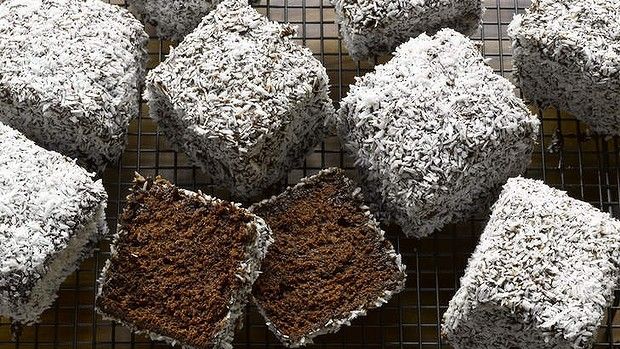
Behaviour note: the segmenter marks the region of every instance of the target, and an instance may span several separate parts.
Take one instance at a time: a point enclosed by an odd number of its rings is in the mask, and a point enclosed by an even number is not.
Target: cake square
[[[486,65],[474,42],[450,29],[444,29],[432,37],[422,34],[399,47],[394,58],[374,71],[358,79],[342,102],[337,121],[340,137],[345,148],[352,154],[368,195],[381,219],[399,223],[407,236],[424,237],[447,224],[465,219],[487,207],[507,179],[522,173],[530,162],[533,145],[537,139],[539,122],[515,94],[511,83]]]
[[[280,195],[252,206],[250,210],[264,218],[273,231],[275,241],[264,260],[262,271],[253,289],[254,301],[272,332],[288,347],[297,347],[312,343],[312,339],[319,335],[338,331],[342,325],[349,325],[352,320],[365,314],[368,309],[379,307],[404,288],[406,276],[405,267],[390,242],[384,238],[384,234],[364,203],[360,188],[355,187],[341,169],[331,168],[305,179]]]
[[[240,326],[240,321],[268,246],[272,241],[271,232],[263,220],[234,204],[178,188],[162,178],[147,179],[138,175],[121,218],[120,228],[113,241],[110,258],[104,267],[96,302],[97,310],[105,318],[117,321],[136,332],[147,334],[152,340],[159,340],[189,348],[231,348],[235,329]]]
[[[107,233],[105,214],[107,195],[100,180],[95,180],[94,176],[75,164],[75,161],[54,152],[43,149],[12,128],[0,123],[0,201],[0,315],[24,324],[36,323],[43,311],[51,306],[56,298],[58,289],[65,278],[77,268],[81,260],[90,255],[96,242]]]
[[[79,163],[93,170],[103,170],[107,163],[117,161],[124,149],[129,122],[139,114],[139,86],[142,82],[147,55],[145,49],[148,37],[144,32],[142,24],[123,8],[96,0],[6,0],[0,6],[0,93],[0,121],[18,130],[41,146],[73,158],[77,158]]]
[[[546,186],[542,181],[520,178],[509,179],[494,207],[491,217],[469,262],[459,290],[453,298],[445,315],[442,331],[454,348],[476,349],[481,348],[591,348],[597,329],[613,300],[614,290],[620,279],[620,222],[588,204],[569,197],[565,192]]]
[[[620,0],[533,0],[530,8],[522,15],[516,15],[507,32],[512,39],[515,76],[525,97],[540,104],[544,108],[551,105],[570,112],[578,119],[589,125],[593,131],[606,135],[620,135],[620,19]]]
[[[296,31],[290,26],[270,21],[241,0],[223,2],[205,17],[201,25],[182,42],[159,67],[148,74],[146,96],[149,104],[151,115],[174,146],[187,154],[192,161],[213,177],[216,182],[228,188],[234,197],[245,200],[261,195],[265,189],[281,181],[295,164],[320,141],[325,132],[324,124],[326,117],[334,114],[332,102],[328,95],[328,78],[325,69],[309,50],[294,43],[290,36]]]
[[[145,21],[155,26],[157,35],[161,38],[180,41],[198,26],[204,17],[218,5],[222,0],[128,0],[127,2],[132,5],[136,12],[143,17]],[[258,0],[250,0],[250,3],[258,2]]]
[[[391,53],[401,44],[422,33],[433,34],[443,28],[451,28],[467,35],[475,34],[480,25],[484,8],[483,0],[456,0],[452,1],[418,0],[393,1],[389,0],[330,0],[335,7],[341,34],[350,55],[353,59],[358,60],[385,53]]]

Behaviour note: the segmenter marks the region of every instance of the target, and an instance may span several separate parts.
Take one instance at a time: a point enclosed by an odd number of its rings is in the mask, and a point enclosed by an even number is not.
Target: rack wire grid
[[[420,240],[406,238],[396,231],[389,230],[390,238],[403,257],[408,269],[407,288],[382,308],[370,311],[367,317],[362,318],[335,334],[318,337],[314,348],[450,348],[440,336],[441,317],[457,288],[468,258],[475,246],[484,223],[481,217],[462,224],[452,225],[428,238]],[[618,138],[606,139],[590,134],[586,127],[570,116],[552,109],[542,110],[532,107],[542,120],[541,136],[526,176],[543,179],[548,184],[568,191],[571,196],[588,202],[618,217],[619,211],[620,183]],[[63,349],[67,348],[118,349],[167,348],[164,344],[151,341],[112,322],[103,320],[94,311],[96,278],[109,254],[109,245],[105,241],[80,268],[64,282],[55,305],[43,315],[41,323],[13,331],[10,319],[0,319],[0,349]],[[148,175],[161,175],[184,187],[224,197],[226,193],[204,173],[190,165],[184,154],[175,152],[150,118],[143,103],[140,117],[132,123],[127,148],[119,164],[108,169],[102,176],[110,198],[107,212],[111,229],[115,227],[135,171]],[[385,62],[389,57],[376,58],[373,62],[354,63],[348,56],[339,38],[334,10],[328,0],[264,0],[256,7],[270,19],[299,25],[299,43],[310,48],[326,67],[332,84],[331,95],[337,103],[346,93],[354,78],[372,69],[373,64]],[[506,35],[506,28],[515,13],[524,11],[530,0],[487,0],[483,26],[473,38],[482,42],[483,53],[497,73],[511,78],[511,43]],[[353,162],[343,153],[337,139],[330,135],[307,157],[301,167],[292,170],[285,185],[330,166],[340,166],[354,175]],[[235,346],[239,348],[259,348],[280,347],[279,343],[269,331],[254,307],[250,305],[244,321],[244,328],[236,334]],[[608,312],[597,336],[595,348],[620,348],[620,319],[618,315],[620,291],[616,291],[616,300]],[[169,52],[170,43],[151,35],[149,68],[156,66]],[[127,6],[124,0],[110,0],[116,5]]]

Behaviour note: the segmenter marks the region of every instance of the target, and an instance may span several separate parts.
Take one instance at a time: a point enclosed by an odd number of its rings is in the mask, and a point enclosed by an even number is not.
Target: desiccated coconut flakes
[[[620,135],[620,0],[534,0],[529,10],[523,15],[516,15],[507,31],[513,42],[515,76],[525,97],[546,107],[552,105],[570,112],[578,119],[586,123],[596,132],[607,135]]]
[[[481,24],[484,5],[482,0],[330,0],[335,8],[343,39],[350,55],[357,60],[384,53],[391,53],[395,48],[409,39],[423,33],[431,35],[446,26],[468,35],[473,34]]]
[[[533,145],[537,138],[539,122],[514,93],[514,87],[504,78],[493,73],[472,41],[451,29],[444,29],[432,37],[423,34],[399,47],[393,59],[386,64],[377,66],[375,71],[358,79],[342,102],[337,121],[340,137],[345,147],[353,156],[368,195],[383,220],[396,220],[408,236],[423,237],[449,223],[459,221],[486,207],[496,190],[509,178],[523,172],[529,163]]]
[[[263,190],[283,179],[287,173],[323,136],[326,131],[324,121],[334,113],[332,102],[328,95],[328,77],[325,69],[309,50],[294,43],[291,37],[295,32],[293,27],[268,20],[242,0],[230,0],[222,3],[206,16],[198,28],[186,37],[161,65],[148,74],[145,97],[148,101],[151,115],[174,146],[187,153],[190,159],[231,191],[234,197],[244,200],[261,194]]]
[[[26,323],[36,322],[43,311],[51,306],[62,281],[77,268],[80,261],[92,252],[95,243],[107,232],[104,210],[106,206],[107,195],[100,180],[94,181],[94,175],[76,165],[74,161],[55,152],[44,150],[15,130],[0,122],[0,203],[0,315],[10,317],[15,321]]]
[[[519,178],[509,180],[494,207],[491,217],[469,262],[459,289],[451,301],[444,318],[443,333],[456,349],[526,348],[531,349],[569,348],[580,349],[591,348],[597,329],[613,300],[613,292],[620,279],[620,222],[588,204],[569,197],[565,192],[547,186],[541,181]]]
[[[118,160],[124,148],[128,124],[139,112],[139,86],[142,82],[147,54],[145,49],[148,38],[141,24],[126,9],[97,0],[8,0],[0,3],[0,121],[17,129],[42,146],[77,159],[82,164],[93,170],[103,170],[106,164]]]

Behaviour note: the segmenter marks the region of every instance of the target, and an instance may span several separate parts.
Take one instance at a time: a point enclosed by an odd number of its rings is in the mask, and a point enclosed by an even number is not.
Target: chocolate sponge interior
[[[353,189],[340,172],[323,174],[320,180],[309,185],[294,188],[274,200],[265,202],[255,207],[253,212],[265,219],[272,229],[275,241],[271,246],[263,263],[263,271],[254,286],[253,294],[257,303],[278,331],[292,342],[297,342],[307,335],[323,327],[331,319],[342,319],[349,312],[362,308],[373,308],[378,298],[382,296],[384,290],[395,290],[403,279],[402,273],[387,252],[391,247],[387,240],[382,240],[376,227],[368,225],[370,219],[360,207],[362,203],[351,196]]]
[[[254,241],[256,232],[245,225],[252,220],[252,216],[228,203],[206,203],[198,197],[188,195],[161,179],[152,184],[146,182],[147,189],[135,188],[122,217],[122,232],[116,244],[117,252],[112,258],[108,275],[97,303],[101,310],[136,328],[179,340],[184,344],[196,347],[209,347],[215,335],[227,325],[228,304],[235,291],[243,286],[235,274],[245,257],[246,247]]]

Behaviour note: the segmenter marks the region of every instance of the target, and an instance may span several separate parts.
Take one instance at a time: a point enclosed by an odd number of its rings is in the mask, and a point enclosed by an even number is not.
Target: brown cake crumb
[[[117,320],[135,330],[149,334],[152,338],[199,348],[229,347],[237,322],[249,297],[250,290],[270,238],[268,229],[260,219],[233,204],[179,189],[160,177],[154,180],[138,177],[121,218],[121,229],[114,243],[111,259],[106,266],[97,303],[98,310],[108,317]]]
[[[309,343],[313,337],[324,333],[337,331],[342,324],[347,324],[355,317],[365,314],[365,310],[379,306],[404,287],[405,274],[404,267],[389,241],[385,240],[382,232],[364,205],[360,193],[339,169],[329,169],[307,179],[279,196],[255,205],[251,209],[254,213],[264,218],[271,228],[275,239],[263,263],[262,273],[255,284],[253,294],[256,304],[265,317],[269,326],[284,344],[293,347]]]

